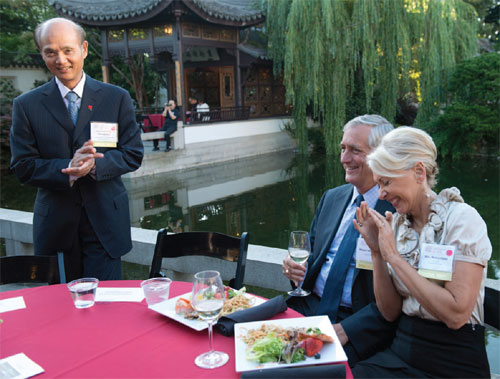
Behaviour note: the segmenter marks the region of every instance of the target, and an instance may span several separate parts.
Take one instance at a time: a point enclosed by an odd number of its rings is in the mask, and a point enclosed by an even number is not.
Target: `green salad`
[[[248,346],[246,353],[246,360],[262,364],[273,362],[290,364],[299,362],[304,360],[308,357],[320,358],[320,351],[324,343],[333,343],[334,341],[332,337],[322,333],[319,328],[296,328],[294,327],[284,328],[270,324],[262,324],[259,329],[249,330],[243,340]]]
[[[305,359],[303,349],[299,347],[294,349],[291,343],[285,343],[279,338],[275,336],[273,332],[263,338],[256,341],[252,346],[247,349],[246,358],[250,361],[254,361],[260,363],[277,362],[284,361],[287,363],[293,363],[301,361]]]

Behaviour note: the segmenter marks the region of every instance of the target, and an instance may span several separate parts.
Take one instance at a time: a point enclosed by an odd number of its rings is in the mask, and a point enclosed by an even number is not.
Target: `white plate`
[[[191,293],[187,293],[173,298],[163,302],[155,304],[148,308],[168,317],[181,323],[195,330],[200,331],[208,328],[208,322],[197,319],[187,319],[183,317],[183,315],[176,314],[175,309],[175,305],[178,299],[182,297],[187,299],[191,299]],[[265,300],[254,296],[249,294],[245,294],[245,296],[253,301],[253,306],[259,305],[265,302]]]
[[[293,318],[242,323],[235,324],[235,353],[236,371],[240,372],[281,367],[303,366],[347,361],[347,357],[336,334],[328,317],[326,316],[316,316],[312,317]],[[302,361],[290,364],[273,362],[262,364],[255,362],[248,361],[246,358],[247,344],[242,340],[249,330],[260,328],[262,324],[270,324],[279,326],[284,328],[289,327],[298,327],[311,328],[318,327],[322,332],[334,338],[334,343],[325,343],[320,352],[321,356],[318,360],[313,357],[307,357]]]

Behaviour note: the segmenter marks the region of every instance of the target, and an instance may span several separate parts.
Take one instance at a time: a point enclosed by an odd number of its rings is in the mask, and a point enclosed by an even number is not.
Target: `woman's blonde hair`
[[[412,127],[402,126],[395,129],[384,136],[380,144],[372,153],[367,156],[368,165],[375,174],[388,177],[396,177],[400,176],[399,171],[412,169],[418,162],[422,162],[426,171],[427,183],[432,188],[437,182],[436,177],[438,170],[436,161],[437,155],[437,149],[431,137],[425,131]]]

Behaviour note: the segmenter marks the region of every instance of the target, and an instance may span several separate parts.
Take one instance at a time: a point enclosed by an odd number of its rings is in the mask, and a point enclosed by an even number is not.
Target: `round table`
[[[229,353],[229,362],[222,367],[210,370],[198,368],[193,362],[197,355],[208,350],[208,334],[206,330],[199,332],[192,329],[147,308],[146,302],[99,302],[89,309],[75,309],[67,285],[52,285],[0,293],[0,299],[23,296],[27,308],[0,314],[0,359],[22,352],[44,369],[42,376],[53,377],[89,378],[190,377],[238,377],[235,368],[235,346],[233,337],[226,337],[214,332],[214,348]],[[174,297],[191,291],[192,283],[172,282],[170,297]],[[99,283],[99,287],[140,287],[140,281],[108,281]],[[289,309],[273,318],[302,317],[299,313]]]

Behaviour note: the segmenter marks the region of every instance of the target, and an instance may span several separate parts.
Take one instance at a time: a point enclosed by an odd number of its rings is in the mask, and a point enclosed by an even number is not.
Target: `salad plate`
[[[191,292],[184,294],[153,305],[148,308],[170,318],[195,330],[200,331],[204,330],[208,328],[207,322],[199,319],[189,319],[185,318],[182,314],[177,314],[175,310],[176,303],[179,298],[191,299]],[[251,302],[253,307],[261,304],[265,302],[266,300],[257,297],[249,294],[244,294]],[[214,326],[216,323],[214,321]]]
[[[338,338],[328,317],[326,316],[314,316],[309,317],[282,319],[241,323],[235,324],[235,353],[236,371],[240,372],[281,367],[289,367],[314,365],[347,361],[347,357]],[[334,343],[324,343],[319,353],[319,356],[308,357],[304,355],[305,359],[294,363],[276,362],[260,363],[248,360],[247,355],[248,345],[243,340],[251,330],[259,329],[263,324],[268,325],[277,326],[283,328],[302,328],[311,329],[319,328],[322,333],[333,338]]]

